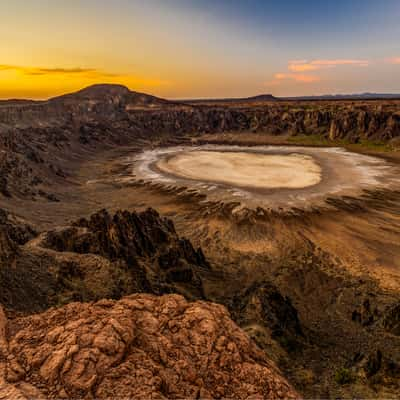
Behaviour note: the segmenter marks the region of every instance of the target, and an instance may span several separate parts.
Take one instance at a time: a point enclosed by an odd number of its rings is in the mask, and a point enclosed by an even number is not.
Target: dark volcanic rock
[[[377,309],[372,310],[371,304],[369,299],[365,299],[362,304],[359,310],[354,310],[352,313],[352,320],[356,322],[358,322],[364,326],[366,326],[370,325],[375,322],[378,317],[379,317],[379,313]]]
[[[389,332],[395,335],[400,336],[400,303],[393,305],[389,310],[388,309],[385,313],[382,324],[385,329]]]
[[[161,294],[162,293],[178,292],[194,298],[203,298],[203,291],[199,271],[210,268],[200,248],[196,251],[189,241],[178,237],[171,220],[162,217],[153,209],[148,209],[147,211],[139,213],[124,211],[119,211],[112,217],[105,209],[92,215],[89,220],[83,219],[74,224],[74,227],[56,231],[51,231],[45,234],[42,245],[59,251],[67,251],[85,254],[97,254],[107,258],[112,261],[123,260],[133,269],[143,269],[145,278],[143,290]]]
[[[1,238],[1,253],[5,260],[12,259],[13,263],[4,263],[0,273],[0,285],[1,301],[7,308],[26,312],[39,311],[54,305],[64,304],[73,301],[89,301],[104,298],[119,298],[125,295],[137,292],[144,292],[157,294],[172,293],[179,293],[190,299],[203,299],[204,295],[201,273],[210,269],[201,250],[195,250],[189,241],[178,236],[171,221],[162,217],[155,211],[150,209],[141,213],[121,211],[112,216],[104,210],[94,214],[87,220],[83,218],[73,226],[45,232],[25,245],[19,247],[9,237],[6,230]]]
[[[3,268],[5,266],[3,265],[8,265],[13,262],[16,256],[17,250],[17,246],[10,238],[7,231],[2,227],[1,226],[0,233],[0,264],[1,262]]]
[[[400,375],[400,364],[393,361],[391,353],[384,354],[380,349],[370,351],[366,354],[356,354],[356,358],[359,361],[353,367],[359,374],[364,375],[368,379],[369,383],[377,387],[381,384],[387,385],[395,390],[399,389]]]
[[[106,210],[102,210],[92,215],[89,220],[82,219],[73,225],[88,229],[89,234],[71,244],[76,246],[72,249],[68,249],[68,243],[66,243],[66,248],[58,248],[59,251],[73,251],[81,253],[92,253],[104,255],[111,259],[122,258],[129,262],[134,262],[135,257],[154,256],[159,247],[168,244],[172,237],[176,238],[176,233],[172,221],[165,218],[161,218],[157,212],[151,208],[146,211],[141,213],[125,211],[119,211],[113,216],[109,215]]]
[[[25,256],[18,244],[12,237],[22,242],[26,239],[25,232],[7,222],[0,225],[0,303],[11,309],[20,309],[39,310],[41,305],[47,307],[46,295],[43,293],[50,289],[52,279],[51,274],[41,268],[41,263],[31,263]],[[20,260],[24,260],[24,266],[20,269]],[[5,212],[1,212],[0,216],[4,218]]]
[[[259,325],[268,330],[272,339],[276,340],[288,349],[298,341],[303,335],[301,325],[298,316],[297,311],[293,306],[289,298],[283,296],[275,286],[268,282],[262,282],[260,283],[255,283],[248,288],[239,296],[233,299],[232,306],[232,312],[235,320],[242,327],[254,325]]]
[[[33,238],[37,234],[33,228],[28,223],[4,210],[0,208],[0,225],[7,234],[12,241],[20,245],[25,244],[29,240]]]

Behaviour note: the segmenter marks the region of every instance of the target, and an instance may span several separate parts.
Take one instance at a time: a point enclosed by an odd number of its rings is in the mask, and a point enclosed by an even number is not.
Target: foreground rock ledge
[[[49,310],[45,313],[7,321],[4,312],[0,307],[0,398],[172,398],[233,398],[237,399],[256,398],[299,398],[298,394],[293,390],[277,369],[233,321],[223,306],[201,301],[189,302],[179,295],[158,296],[135,294],[117,301],[103,300],[96,303],[72,303],[61,308]]]

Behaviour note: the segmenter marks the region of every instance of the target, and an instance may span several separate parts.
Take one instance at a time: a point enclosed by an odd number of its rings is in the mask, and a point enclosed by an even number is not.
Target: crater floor
[[[400,365],[399,340],[396,329],[400,282],[400,195],[400,158],[380,155],[368,156],[336,148],[317,148],[283,145],[275,146],[187,145],[188,141],[182,141],[185,145],[170,147],[152,147],[160,144],[142,143],[84,156],[84,161],[77,161],[68,179],[69,184],[57,185],[58,202],[39,200],[28,202],[17,197],[2,200],[8,208],[35,225],[38,230],[61,229],[70,233],[79,228],[70,222],[91,216],[94,210],[105,208],[111,212],[119,210],[142,211],[152,207],[173,221],[177,233],[202,249],[211,267],[197,270],[203,284],[205,300],[227,306],[234,320],[276,362],[293,385],[307,398],[395,398],[398,392],[398,372],[390,372],[387,366]],[[57,255],[57,263],[35,243],[36,238],[21,247],[17,265],[9,267],[3,287],[23,288],[20,276],[46,290],[47,268],[53,272],[56,264],[67,271],[61,275],[69,296],[79,291],[85,296],[110,297],[103,292],[115,281],[120,291],[129,283],[122,268],[108,269],[109,259],[99,264],[97,255],[89,254],[85,265],[83,255],[68,251]],[[249,179],[264,179],[272,166],[280,165],[282,159],[292,164],[285,171],[294,175],[305,159],[320,168],[320,181],[307,187],[256,187],[227,181],[226,174],[215,162],[231,167],[241,158],[241,169],[245,170],[258,159],[269,160],[262,173],[251,171],[246,173]],[[182,172],[162,170],[163,163],[174,163],[185,158],[192,161],[205,153],[206,164],[186,176],[193,166],[189,161]],[[352,384],[341,385],[335,375],[347,368],[356,379]],[[364,373],[376,360],[382,364],[370,381]],[[132,244],[144,235],[132,235],[120,242]],[[89,291],[82,291],[82,282],[90,282]],[[120,238],[118,231],[110,229],[110,237]],[[280,292],[282,299],[289,299],[295,311],[288,301],[274,301]],[[153,274],[155,282],[159,282],[159,272]],[[190,279],[190,273],[177,278]],[[274,210],[281,205],[289,210]],[[15,291],[18,303],[23,298]],[[157,224],[152,233],[159,235]]]
[[[197,191],[213,201],[240,201],[243,206],[254,208],[260,207],[269,208],[307,208],[324,204],[326,199],[333,196],[357,196],[362,194],[364,190],[400,187],[400,168],[381,158],[353,153],[341,148],[324,148],[293,146],[244,146],[205,145],[201,146],[181,146],[155,149],[136,154],[130,160],[133,166],[133,180],[140,179],[149,184],[157,184]]]
[[[162,171],[185,178],[218,183],[225,183],[235,186],[261,188],[302,188],[314,185],[321,181],[321,169],[311,156],[296,154],[275,155],[271,154],[240,152],[202,151],[181,152],[173,157],[160,160],[156,165]]]

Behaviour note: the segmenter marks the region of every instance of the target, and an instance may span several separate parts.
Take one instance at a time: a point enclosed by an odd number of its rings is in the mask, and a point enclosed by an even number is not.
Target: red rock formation
[[[177,294],[160,297],[149,295],[132,295],[119,301],[103,300],[96,303],[73,303],[58,309],[51,309],[42,314],[7,321],[0,309],[0,399],[12,397],[17,398],[102,398],[229,398],[246,399],[251,398],[286,399],[299,397],[270,361],[230,319],[227,310],[222,306],[201,301],[190,303]]]

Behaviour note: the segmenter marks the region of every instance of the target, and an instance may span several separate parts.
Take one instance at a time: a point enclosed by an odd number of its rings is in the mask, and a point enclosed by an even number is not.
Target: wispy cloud
[[[112,74],[101,71],[97,69],[91,68],[54,68],[32,67],[28,67],[15,65],[1,64],[0,67],[0,71],[14,71],[26,75],[34,75],[38,76],[43,75],[89,75],[112,76],[120,76],[117,74]]]
[[[288,61],[287,72],[276,73],[272,82],[268,83],[275,85],[280,84],[282,81],[289,80],[301,83],[312,83],[321,81],[322,78],[318,75],[314,74],[309,74],[309,72],[313,72],[331,68],[335,68],[339,66],[368,67],[370,63],[368,60],[354,59],[317,59],[309,61],[305,59],[301,60],[292,60]]]
[[[320,69],[320,67],[319,66],[305,63],[303,64],[289,64],[288,67],[289,70],[295,72],[299,72],[314,71]]]
[[[94,68],[82,68],[78,67],[74,68],[64,68],[58,67],[54,68],[40,67],[30,67],[5,64],[0,64],[0,73],[3,72],[12,71],[28,78],[34,79],[35,77],[62,78],[60,77],[73,79],[73,77],[83,81],[93,82],[108,82],[113,81],[113,82],[142,87],[143,86],[155,87],[169,85],[171,82],[149,77],[145,77],[132,74],[121,74],[109,72]]]
[[[274,79],[278,81],[287,80],[293,80],[297,82],[310,83],[320,81],[320,77],[313,75],[304,74],[290,73],[278,73],[274,75]]]
[[[310,61],[304,60],[297,60],[289,61],[288,66],[288,70],[295,72],[316,71],[325,68],[334,68],[338,66],[346,66],[365,67],[369,66],[369,60],[345,59],[318,59]]]
[[[60,74],[67,75],[71,74],[75,75],[76,74],[97,74],[101,73],[102,74],[101,72],[95,69],[75,68],[31,68],[29,69],[25,69],[21,72],[23,72],[28,75],[47,75],[56,74],[56,75]]]

